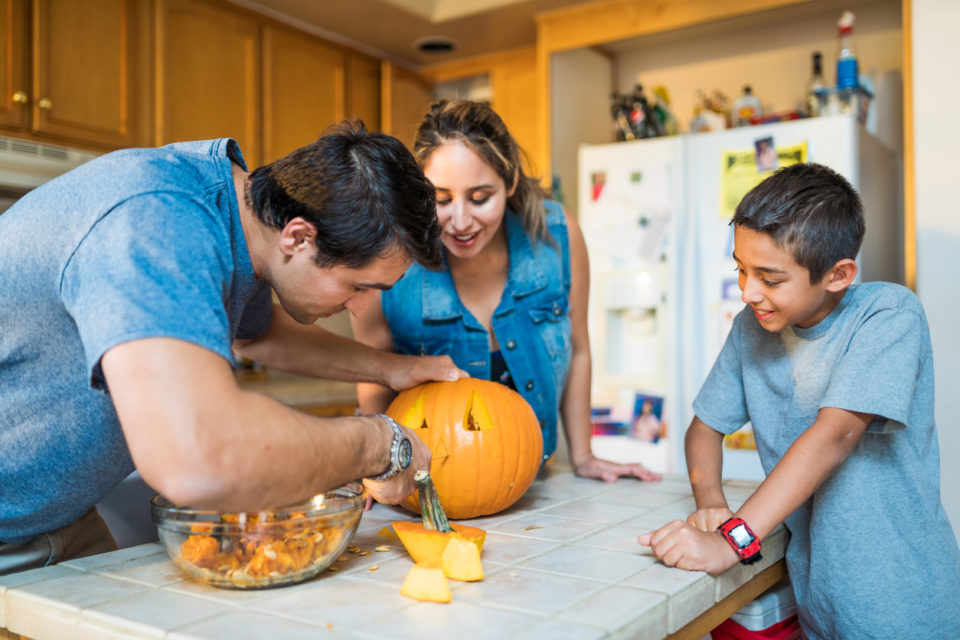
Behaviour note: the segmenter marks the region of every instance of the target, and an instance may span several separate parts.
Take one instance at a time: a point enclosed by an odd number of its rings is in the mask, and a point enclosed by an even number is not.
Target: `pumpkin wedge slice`
[[[480,552],[476,545],[458,535],[453,535],[450,539],[441,557],[443,573],[449,578],[464,581],[473,581],[482,580],[484,576],[480,558]]]
[[[415,563],[440,566],[443,553],[452,536],[458,536],[476,546],[478,557],[482,549],[486,534],[485,530],[456,523],[450,523],[455,533],[445,533],[425,528],[422,522],[402,521],[396,521],[391,523],[394,530]]]
[[[411,568],[406,577],[401,589],[401,595],[420,601],[424,601],[446,603],[450,602],[452,598],[448,583],[443,571],[439,566],[429,566],[415,563]]]

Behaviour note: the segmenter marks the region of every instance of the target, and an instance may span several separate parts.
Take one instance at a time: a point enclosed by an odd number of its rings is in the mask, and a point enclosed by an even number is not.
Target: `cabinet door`
[[[347,57],[345,90],[346,90],[345,118],[362,120],[368,131],[379,131],[381,127],[381,61],[358,53],[350,52]]]
[[[164,144],[179,141],[232,137],[239,142],[248,166],[252,169],[261,162],[261,136],[260,23],[250,15],[225,5],[204,0],[158,0],[155,20],[156,72],[157,83],[156,144]]]
[[[526,152],[528,164],[524,167],[528,175],[539,176],[538,168],[529,165],[539,154],[538,133],[536,123],[536,66],[535,49],[518,50],[502,57],[491,70],[492,107],[501,117],[519,146]]]
[[[131,71],[133,56],[135,13],[138,4],[137,0],[102,0],[78,2],[74,0],[33,0],[33,27],[32,130],[36,133],[114,146],[128,145],[132,142],[130,122],[132,87]]]
[[[431,102],[430,87],[426,79],[418,74],[384,60],[382,64],[381,76],[382,124],[384,132],[394,136],[401,140],[408,148],[412,149],[418,127]]]
[[[306,33],[269,24],[264,30],[264,161],[269,162],[317,139],[324,130],[344,117],[344,54],[342,50]]]
[[[30,88],[27,83],[28,61],[26,0],[0,0],[0,45],[0,85],[0,125],[16,128],[24,128],[28,125],[29,109],[29,96]]]

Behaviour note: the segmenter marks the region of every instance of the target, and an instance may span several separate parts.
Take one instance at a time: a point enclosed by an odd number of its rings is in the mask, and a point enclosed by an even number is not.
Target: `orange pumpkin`
[[[532,484],[542,461],[543,441],[539,423],[532,408],[520,394],[499,383],[473,378],[465,378],[452,382],[431,382],[400,392],[385,413],[412,430],[432,449],[433,457],[430,472],[447,517],[462,519],[497,513],[514,504]],[[401,504],[411,511],[419,514],[418,497],[415,493]]]

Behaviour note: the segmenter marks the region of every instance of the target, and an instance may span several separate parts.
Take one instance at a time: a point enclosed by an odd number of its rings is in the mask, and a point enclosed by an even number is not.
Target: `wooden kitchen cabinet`
[[[535,105],[536,95],[536,50],[532,47],[473,57],[468,59],[432,65],[424,69],[423,74],[434,84],[453,82],[472,77],[483,76],[489,85],[492,107],[502,119],[518,144],[529,155],[528,162],[540,155]],[[524,168],[530,176],[540,175],[536,167],[529,164]]]
[[[225,4],[203,0],[157,0],[154,21],[156,95],[155,144],[160,145],[178,141],[231,137],[237,140],[251,170],[263,161],[262,131],[261,22],[246,11],[233,10]]]
[[[16,129],[26,129],[29,124],[29,41],[27,13],[27,2],[23,0],[0,0],[0,35],[5,46],[0,46],[0,119],[0,127]]]
[[[419,74],[384,60],[381,66],[381,122],[383,131],[400,139],[408,148],[412,149],[419,124],[431,101],[430,92],[430,84],[426,78]]]
[[[264,161],[269,162],[317,139],[324,130],[345,117],[345,53],[342,49],[303,32],[269,23],[264,30],[263,62],[264,144]]]
[[[111,148],[135,144],[142,129],[134,126],[133,119],[144,103],[147,85],[137,74],[142,62],[142,3],[137,0],[92,0],[84,2],[68,0],[0,0],[0,27],[6,46],[0,48],[0,85],[4,92],[0,105],[0,126],[14,135]]]
[[[351,51],[347,53],[346,66],[345,91],[346,98],[345,107],[345,117],[349,119],[358,119],[362,120],[368,131],[381,131],[381,60]]]

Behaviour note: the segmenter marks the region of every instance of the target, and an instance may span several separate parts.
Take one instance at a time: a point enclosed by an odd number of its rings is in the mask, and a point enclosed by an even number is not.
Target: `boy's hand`
[[[699,509],[687,517],[686,522],[691,525],[702,531],[709,532],[715,531],[725,521],[734,516],[734,514],[728,507],[708,507]]]
[[[656,556],[664,565],[682,569],[704,571],[714,575],[722,573],[737,563],[741,559],[719,532],[704,532],[684,522],[677,520],[667,524],[655,531],[638,536],[638,541],[641,545],[650,546]]]

